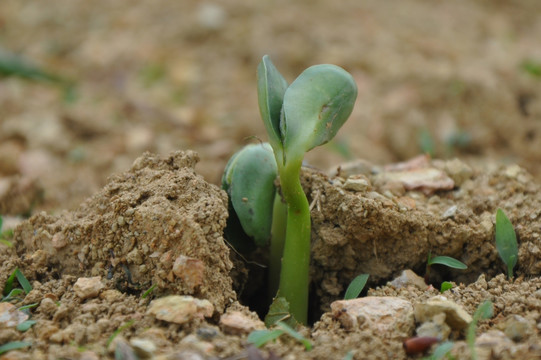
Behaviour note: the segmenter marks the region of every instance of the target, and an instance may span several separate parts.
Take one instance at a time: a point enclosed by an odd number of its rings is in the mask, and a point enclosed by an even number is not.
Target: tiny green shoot
[[[496,247],[501,258],[507,267],[507,272],[509,280],[513,278],[513,270],[517,263],[518,257],[518,247],[516,235],[513,225],[502,210],[498,209],[496,214],[495,235]]]
[[[440,360],[446,357],[449,359],[454,359],[454,357],[450,355],[450,351],[451,351],[454,345],[454,343],[450,341],[446,341],[437,346],[433,353],[433,354],[426,358],[424,359],[429,360]]]
[[[524,61],[523,61],[520,66],[523,71],[535,78],[540,79],[541,79],[541,62],[529,59]]]
[[[38,303],[33,303],[31,304],[25,305],[18,308],[19,311],[23,311],[33,308],[37,307],[40,304]]]
[[[37,321],[33,320],[27,320],[17,325],[16,329],[21,332],[25,332],[31,328]]]
[[[248,335],[247,342],[250,343],[259,348],[269,342],[276,339],[284,333],[282,329],[275,329],[273,330],[265,329],[263,330],[257,330],[253,331]]]
[[[135,320],[130,320],[118,328],[111,334],[106,343],[106,347],[110,347],[109,346],[113,341],[121,332],[130,327],[134,324]]]
[[[310,341],[303,336],[298,332],[284,322],[279,321],[275,324],[279,329],[274,329],[256,330],[250,333],[247,339],[248,342],[253,344],[257,347],[261,347],[270,341],[272,341],[284,334],[287,334],[303,344],[306,350],[309,351],[312,349],[312,345]]]
[[[493,303],[488,300],[479,305],[474,314],[471,322],[468,326],[466,338],[466,341],[470,350],[472,360],[477,360],[477,356],[475,348],[476,330],[478,321],[482,319],[490,319],[493,315]]]
[[[427,284],[429,283],[430,274],[431,266],[437,264],[443,265],[448,267],[462,270],[467,269],[467,265],[458,260],[448,256],[438,256],[432,257],[429,251],[427,262],[424,279]]]
[[[347,289],[344,296],[344,300],[348,300],[357,298],[362,291],[366,284],[369,277],[369,274],[360,274],[352,280]]]
[[[10,238],[13,236],[13,232],[14,231],[10,230],[3,231],[3,219],[1,215],[0,218],[0,244],[2,244],[9,247],[13,247],[13,244],[6,238]]]
[[[143,299],[147,298],[153,291],[156,287],[156,284],[154,284],[142,294],[141,297]]]
[[[353,360],[353,359],[355,352],[352,350],[351,350],[341,359],[344,360]]]
[[[440,289],[440,293],[443,293],[448,290],[452,289],[453,285],[452,283],[447,281],[443,281],[441,284]]]
[[[17,267],[8,278],[4,286],[3,293],[4,296],[1,301],[10,301],[14,299],[19,295],[23,293],[27,294],[32,290],[32,286],[21,271]],[[15,279],[18,281],[22,288],[23,289],[15,288],[14,285]]]
[[[14,341],[6,343],[0,346],[0,355],[1,355],[9,351],[14,350],[21,349],[32,345],[32,343],[24,341]]]

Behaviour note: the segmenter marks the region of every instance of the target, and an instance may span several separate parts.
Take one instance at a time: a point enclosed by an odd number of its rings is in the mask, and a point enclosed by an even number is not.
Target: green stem
[[[290,306],[290,311],[297,321],[306,324],[307,322],[309,279],[310,245],[311,225],[309,205],[300,182],[300,171],[303,157],[297,160],[290,158],[285,165],[278,164],[282,192],[288,207],[286,236],[280,277],[279,296],[285,297]]]
[[[279,287],[281,264],[283,253],[286,233],[287,217],[287,207],[280,194],[277,190],[274,199],[271,233],[270,251],[269,272],[269,296],[271,300],[276,294]]]

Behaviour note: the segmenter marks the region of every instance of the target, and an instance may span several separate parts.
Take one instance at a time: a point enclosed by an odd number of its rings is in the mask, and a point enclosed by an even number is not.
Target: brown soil
[[[464,272],[434,266],[431,281],[453,280],[455,287],[444,294],[471,315],[482,301],[491,300],[495,305],[494,318],[481,321],[477,332],[479,358],[541,359],[541,220],[540,215],[541,106],[540,77],[523,69],[526,61],[540,62],[541,7],[537,1],[463,1],[455,4],[422,0],[345,2],[250,2],[148,1],[135,4],[100,0],[86,3],[58,0],[32,4],[8,0],[3,3],[0,18],[3,49],[20,53],[45,68],[76,81],[75,98],[67,99],[63,90],[55,85],[7,77],[0,84],[0,211],[6,227],[15,229],[12,248],[0,244],[0,289],[17,266],[30,281],[34,289],[14,305],[38,304],[28,312],[36,323],[26,333],[0,323],[0,344],[21,340],[32,342],[31,347],[1,355],[0,359],[93,359],[135,356],[168,359],[244,358],[341,359],[351,350],[355,359],[401,359],[421,357],[406,355],[401,344],[419,324],[410,323],[406,333],[381,334],[375,327],[345,328],[330,310],[331,303],[342,298],[348,283],[359,273],[370,273],[368,296],[400,297],[415,306],[438,294],[434,288],[396,287],[386,283],[408,268],[422,275],[428,253],[457,257],[469,266]],[[312,327],[301,330],[315,345],[310,353],[286,335],[267,345],[261,353],[246,346],[247,331],[232,330],[220,320],[223,314],[241,313],[244,320],[257,324],[255,315],[239,302],[255,281],[246,282],[249,266],[229,248],[222,235],[227,215],[227,196],[217,186],[226,161],[251,136],[265,138],[257,107],[254,72],[260,57],[267,52],[289,81],[303,69],[315,63],[336,63],[352,73],[360,89],[354,113],[333,144],[310,152],[301,180],[312,207]],[[520,241],[516,280],[508,281],[494,245],[494,215],[502,207],[514,225]],[[163,320],[149,310],[152,301],[174,294],[209,300],[212,312],[206,314],[206,305],[197,306],[182,324]],[[431,139],[434,160],[423,159],[396,166],[383,166],[421,154],[420,142]],[[460,359],[469,359],[464,331],[452,331],[453,353]],[[100,291],[87,297],[78,293],[79,279],[99,276]],[[424,175],[406,184],[400,165]],[[120,327],[120,333],[110,345],[107,340]],[[156,349],[146,352],[138,340]],[[156,286],[148,297],[142,295],[152,286]]]

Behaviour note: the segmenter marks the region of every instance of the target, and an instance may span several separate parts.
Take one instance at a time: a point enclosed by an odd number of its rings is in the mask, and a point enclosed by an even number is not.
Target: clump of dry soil
[[[33,344],[24,351],[11,351],[0,359],[41,359],[58,358],[83,359],[112,358],[114,351],[162,359],[181,358],[210,359],[215,358],[258,359],[272,353],[275,358],[324,359],[341,358],[351,351],[356,359],[407,359],[401,343],[414,334],[415,323],[410,322],[405,333],[385,334],[372,327],[346,328],[329,309],[330,302],[340,299],[349,281],[360,272],[370,273],[372,286],[389,281],[406,268],[422,269],[428,253],[458,257],[470,267],[464,272],[435,271],[437,277],[455,282],[454,288],[444,294],[471,315],[483,300],[492,300],[495,306],[495,317],[480,324],[479,333],[487,348],[507,358],[534,358],[540,354],[541,283],[539,279],[539,200],[529,195],[537,193],[540,188],[526,171],[516,165],[474,170],[458,160],[443,162],[423,158],[382,168],[362,161],[353,167],[343,166],[335,177],[310,169],[303,170],[303,185],[312,203],[313,232],[312,297],[316,303],[313,328],[301,330],[315,345],[309,353],[297,342],[284,336],[260,352],[247,348],[246,335],[260,324],[249,310],[236,302],[237,296],[233,288],[231,253],[222,236],[227,214],[227,197],[221,189],[205,182],[193,169],[198,158],[194,152],[186,151],[160,157],[147,153],[136,160],[129,171],[111,177],[108,184],[74,211],[55,215],[37,214],[15,228],[14,248],[0,246],[1,273],[9,275],[17,265],[32,283],[34,289],[15,305],[37,304],[30,317],[37,322],[28,332],[21,332],[4,323],[0,327],[0,342],[29,341]],[[493,244],[493,215],[497,207],[504,208],[517,230],[520,240],[518,278],[512,283],[499,274],[503,268]],[[410,285],[402,288],[388,285],[368,290],[368,295],[402,298],[414,306],[438,294],[434,288]],[[201,299],[210,301],[209,305],[193,306],[180,321],[155,309],[157,304],[168,295],[191,295],[183,300],[191,306]],[[457,341],[453,351],[461,359],[469,357],[463,331],[454,331],[449,339]],[[81,296],[81,278],[97,278],[95,293]],[[120,334],[110,345],[108,339],[120,327]],[[148,298],[141,295],[153,284],[155,288]],[[237,320],[227,322],[223,316],[226,311]],[[512,332],[517,323],[522,327],[519,336]]]

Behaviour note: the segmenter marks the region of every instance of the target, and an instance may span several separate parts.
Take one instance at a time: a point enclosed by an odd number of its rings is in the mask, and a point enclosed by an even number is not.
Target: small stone
[[[459,186],[463,184],[467,180],[471,178],[473,174],[473,170],[468,165],[456,158],[445,162],[444,169],[451,179],[452,178],[456,185]]]
[[[508,178],[513,179],[515,178],[521,173],[522,169],[519,165],[515,164],[514,164],[505,168],[504,173]]]
[[[100,359],[99,355],[95,352],[94,351],[86,350],[81,353],[80,360],[98,360]]]
[[[450,190],[454,188],[455,184],[453,180],[444,172],[435,168],[419,168],[406,171],[389,171],[383,172],[375,176],[375,182],[379,183],[382,186],[389,182],[401,182],[406,190],[419,190],[428,195],[441,190]]]
[[[151,340],[142,338],[130,338],[130,344],[133,348],[137,356],[142,359],[148,359],[153,357],[153,355],[157,349],[156,345]]]
[[[74,292],[79,298],[84,299],[97,297],[104,286],[101,281],[101,277],[97,276],[96,277],[84,278],[79,278],[76,282],[73,287]]]
[[[365,178],[361,177],[351,177],[347,179],[343,185],[343,188],[350,191],[359,192],[367,190],[370,185],[369,181]]]
[[[490,330],[485,333],[481,334],[476,338],[475,345],[476,350],[478,359],[483,360],[485,359],[488,360],[493,358],[493,354],[501,354],[505,349],[509,349],[513,346],[513,342],[502,332],[497,330]]]
[[[173,273],[183,281],[186,285],[189,288],[193,291],[196,287],[201,285],[204,279],[205,265],[201,260],[189,257],[183,255],[179,255],[176,259],[173,265]]]
[[[254,330],[265,329],[265,325],[262,321],[258,319],[254,319],[239,311],[233,311],[222,315],[220,319],[220,325],[223,331],[228,334],[234,335],[238,335],[247,334]]]
[[[456,214],[457,210],[457,205],[452,205],[452,206],[445,210],[441,217],[443,219],[453,218]]]
[[[152,301],[147,312],[154,315],[157,319],[178,324],[183,324],[193,319],[197,318],[204,319],[202,318],[212,316],[214,309],[213,305],[207,299],[197,299],[191,296],[181,295],[172,295],[157,299]]]
[[[107,289],[100,293],[100,299],[104,300],[110,303],[112,303],[120,301],[124,299],[125,295],[121,292],[115,289]]]
[[[430,298],[426,303],[419,303],[415,305],[415,320],[420,323],[431,321],[433,317],[441,313],[445,313],[445,321],[453,330],[461,330],[466,328],[472,320],[472,318],[464,309],[454,302],[440,295]]]
[[[57,303],[56,305],[55,301],[49,298],[43,298],[40,303],[39,308],[38,306],[37,311],[43,315],[47,316],[48,318],[52,318],[56,312],[58,308]]]
[[[434,316],[431,321],[425,322],[420,325],[416,330],[417,336],[422,337],[435,337],[441,340],[447,340],[451,332],[451,328],[444,322],[446,317],[445,313],[441,313]]]
[[[416,286],[422,290],[426,290],[428,287],[423,278],[414,273],[412,270],[407,269],[402,271],[401,275],[389,283],[396,288],[404,288],[410,285]]]
[[[201,3],[198,9],[197,18],[200,25],[204,28],[210,30],[217,30],[223,27],[227,19],[227,15],[223,7],[219,5],[210,3]]]
[[[192,334],[191,334],[181,339],[181,344],[185,344],[195,348],[206,354],[210,354],[214,351],[215,347],[213,343],[205,341],[200,341],[196,335]],[[183,356],[182,359],[186,359]]]
[[[52,247],[56,249],[60,249],[66,246],[67,244],[66,238],[65,238],[64,234],[60,233],[56,233],[52,238],[51,243],[52,243]]]
[[[410,302],[396,297],[379,297],[369,296],[367,297],[350,300],[342,300],[336,301],[331,304],[331,310],[334,318],[338,319],[343,327],[348,330],[361,329],[369,328],[385,337],[392,335],[406,337],[413,333],[414,325],[413,307]]]
[[[523,317],[519,315],[510,315],[505,321],[503,325],[503,330],[506,336],[515,342],[519,342],[525,339],[534,333],[534,325],[527,320]]]
[[[12,304],[5,302],[0,302],[0,325],[8,327],[14,327],[27,320],[29,316],[23,312],[18,310],[17,307]]]

